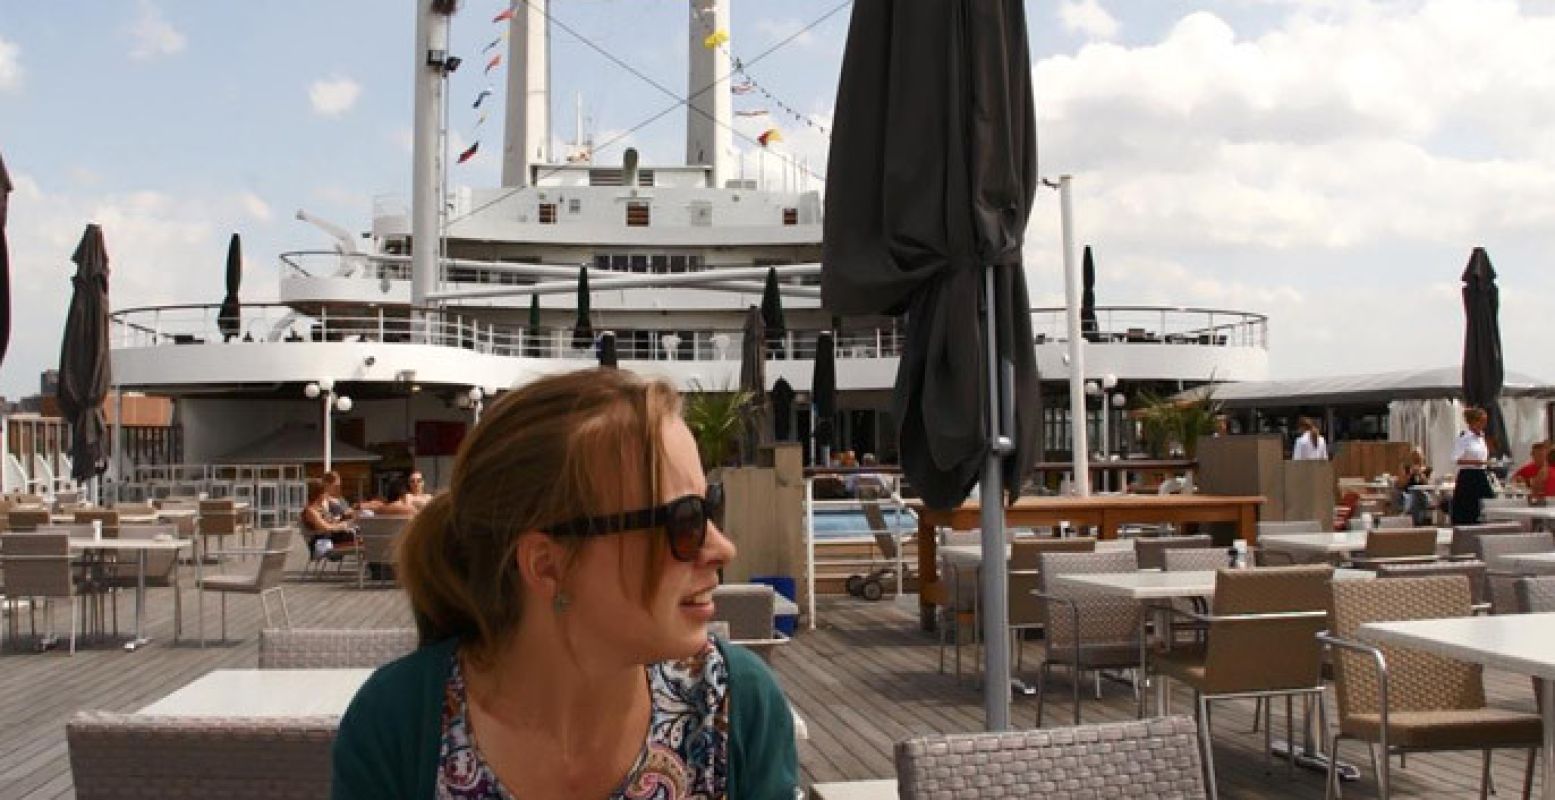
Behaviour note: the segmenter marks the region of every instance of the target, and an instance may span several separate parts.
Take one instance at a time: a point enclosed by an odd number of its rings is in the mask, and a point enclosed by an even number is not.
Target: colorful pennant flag
[[[720,29],[714,31],[706,36],[703,41],[703,44],[706,49],[714,49],[728,42],[730,37],[726,31]]]
[[[477,141],[471,145],[458,156],[457,163],[463,164],[471,159],[476,155],[480,143]]]
[[[475,109],[479,109],[484,101],[493,94],[492,88],[484,88],[477,96],[472,106]]]
[[[515,10],[511,6],[495,16],[492,21],[494,23],[498,23],[511,20],[514,16]]]
[[[482,49],[482,55],[498,46],[503,42],[504,36],[498,36]]]
[[[485,67],[485,73],[488,74],[500,64],[503,56],[499,53],[492,57]]]
[[[749,93],[756,89],[755,83],[748,81],[731,85],[731,93],[737,95],[744,95]]]
[[[771,143],[784,141],[778,128],[770,128],[757,137],[757,142],[763,147],[768,147]]]

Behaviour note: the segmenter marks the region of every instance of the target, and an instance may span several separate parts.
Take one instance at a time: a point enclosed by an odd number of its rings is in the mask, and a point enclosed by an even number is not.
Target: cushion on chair
[[[1482,709],[1392,712],[1389,716],[1389,745],[1428,749],[1485,748],[1539,745],[1542,734],[1540,718],[1532,714],[1493,708]],[[1343,733],[1368,741],[1377,741],[1380,731],[1380,714],[1361,713],[1344,719]]]

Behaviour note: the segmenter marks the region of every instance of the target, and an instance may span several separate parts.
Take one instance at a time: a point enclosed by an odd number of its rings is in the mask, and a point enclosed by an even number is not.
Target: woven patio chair
[[[26,532],[35,531],[38,527],[48,525],[52,522],[50,512],[41,508],[12,508],[7,514],[7,530],[13,532]]]
[[[1486,567],[1485,563],[1477,560],[1468,561],[1455,560],[1423,563],[1381,563],[1376,566],[1377,578],[1393,578],[1426,577],[1436,575],[1461,575],[1467,577],[1470,583],[1471,601],[1477,611],[1489,611],[1489,606],[1485,596],[1485,587]]]
[[[1555,576],[1533,576],[1519,579],[1515,584],[1518,612],[1523,613],[1538,613],[1555,612]]]
[[[1135,798],[1206,798],[1206,792],[1193,721],[1179,716],[1047,730],[941,735],[913,738],[894,745],[899,797],[903,800],[1002,800],[1089,797],[1117,800]]]
[[[75,795],[80,800],[100,800],[130,798],[171,798],[175,800],[216,797],[238,800],[311,800],[329,796],[331,783],[331,752],[339,722],[337,717],[252,718],[166,717],[84,711],[68,722],[66,730]]]
[[[411,652],[418,646],[418,634],[414,628],[366,629],[279,629],[267,628],[260,632],[258,664],[260,669],[376,668]]]
[[[1528,532],[1527,528],[1520,522],[1495,522],[1472,525],[1462,525],[1454,527],[1449,553],[1452,558],[1482,558],[1478,547],[1478,539],[1483,536],[1512,535]]]
[[[1087,553],[1043,553],[1039,555],[1038,596],[1045,601],[1046,643],[1038,691],[1037,728],[1042,726],[1051,667],[1056,664],[1068,667],[1071,671],[1073,718],[1075,726],[1081,722],[1080,695],[1081,672],[1087,670],[1134,669],[1136,696],[1138,692],[1138,673],[1141,668],[1141,635],[1144,610],[1142,604],[1130,599],[1099,596],[1071,590],[1057,583],[1056,577],[1067,574],[1129,572],[1137,570],[1137,556],[1132,550]],[[1144,708],[1140,694],[1140,714]]]
[[[1165,569],[1165,552],[1174,549],[1204,549],[1213,547],[1213,539],[1208,535],[1193,535],[1189,536],[1169,536],[1135,539],[1134,545],[1140,569]]]
[[[1328,790],[1331,795],[1337,780],[1332,765],[1339,760],[1339,741],[1349,739],[1381,745],[1381,757],[1376,760],[1380,800],[1390,797],[1390,756],[1411,751],[1478,750],[1484,753],[1481,797],[1487,794],[1491,751],[1495,748],[1528,748],[1530,768],[1525,778],[1524,797],[1530,796],[1534,758],[1543,736],[1538,715],[1487,707],[1481,667],[1417,650],[1358,642],[1356,629],[1368,622],[1467,617],[1472,609],[1468,580],[1460,575],[1370,581],[1345,581],[1331,583],[1330,631],[1317,637],[1334,648],[1335,688],[1341,727],[1332,740]]]
[[[412,518],[407,516],[375,516],[362,518],[357,521],[357,534],[360,550],[357,567],[357,581],[359,589],[363,589],[372,565],[377,565],[383,570],[380,575],[392,575],[391,569],[397,563],[397,544]],[[391,582],[393,578],[379,578]]]
[[[181,588],[178,565],[178,550],[163,550],[146,552],[145,584],[146,588],[173,588],[175,624],[175,642],[181,635],[182,614],[181,609]],[[129,552],[113,563],[105,565],[102,585],[109,589],[126,590],[136,590],[139,579],[138,555]],[[172,524],[128,525],[120,528],[120,537],[127,539],[155,539],[160,535],[175,537],[177,533],[177,526]],[[117,619],[117,600],[115,596],[113,618]]]
[[[1286,699],[1287,741],[1295,741],[1291,699],[1298,695],[1321,698],[1323,690],[1321,647],[1314,636],[1326,627],[1328,590],[1333,568],[1325,565],[1218,571],[1211,615],[1195,617],[1208,625],[1207,644],[1175,648],[1154,657],[1156,671],[1193,689],[1210,798],[1217,797],[1209,703],[1217,700],[1251,698],[1268,699],[1282,696]],[[1270,752],[1270,725],[1265,724],[1265,753]]]
[[[1436,560],[1437,532],[1435,528],[1375,529],[1366,532],[1366,545],[1363,555],[1351,558],[1351,564],[1357,568],[1373,569],[1379,563],[1427,562]]]
[[[1194,549],[1172,549],[1164,552],[1164,569],[1169,572],[1194,571],[1214,571],[1230,568],[1230,559],[1226,552],[1218,548],[1196,548]]]
[[[226,614],[226,598],[229,593],[258,595],[266,627],[271,625],[271,612],[265,598],[272,593],[278,597],[286,627],[292,625],[281,584],[292,531],[286,527],[267,530],[265,548],[258,553],[260,559],[256,569],[250,574],[222,574],[205,576],[196,583],[199,590],[219,593],[221,597],[221,620],[222,642],[227,639]],[[205,643],[203,614],[199,622],[201,644]]]
[[[102,535],[106,538],[118,538],[121,525],[120,512],[116,509],[92,509],[90,510],[77,510],[73,512],[73,522],[79,525],[90,525],[95,522],[100,522],[102,527]]]
[[[1033,537],[1015,539],[1011,545],[1011,554],[1008,564],[1008,611],[1007,618],[1016,655],[1016,670],[1020,669],[1023,663],[1024,648],[1023,641],[1025,631],[1042,628],[1046,622],[1046,603],[1033,593],[1041,590],[1038,582],[1039,560],[1042,553],[1066,552],[1071,553],[1094,552],[1097,540],[1093,537]]]
[[[1494,614],[1516,613],[1515,582],[1523,575],[1507,557],[1514,555],[1555,551],[1555,536],[1546,531],[1533,533],[1481,536],[1476,541],[1481,560],[1486,564],[1486,590]]]
[[[1408,514],[1400,514],[1396,515],[1388,515],[1380,517],[1377,524],[1378,528],[1383,529],[1398,529],[1415,527],[1412,516]]]
[[[730,641],[748,648],[770,662],[779,646],[787,643],[787,638],[775,632],[776,592],[772,586],[765,584],[724,584],[715,588],[713,594],[714,620],[728,622]]]
[[[70,624],[69,653],[74,655],[77,630],[78,580],[70,557],[68,535],[63,533],[8,532],[0,536],[0,568],[4,571],[6,582],[5,602],[10,606],[10,632],[13,643],[19,636],[18,600],[24,598],[46,600],[46,630],[52,633],[53,599],[68,599],[70,603]],[[32,633],[36,633],[35,618]]]

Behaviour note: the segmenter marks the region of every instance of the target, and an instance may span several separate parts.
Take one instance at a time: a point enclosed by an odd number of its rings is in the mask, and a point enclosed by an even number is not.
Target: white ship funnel
[[[534,165],[551,163],[549,103],[549,45],[548,0],[526,0],[515,5],[510,25],[509,48],[507,56],[508,70],[502,184],[507,187],[526,186],[533,182]]]
[[[629,188],[636,188],[639,184],[639,154],[635,148],[627,148],[623,157],[622,185]]]
[[[687,138],[687,164],[711,167],[710,185],[721,189],[730,176],[729,163],[732,141],[732,97],[729,86],[730,62],[728,39],[731,0],[693,0],[690,21]]]

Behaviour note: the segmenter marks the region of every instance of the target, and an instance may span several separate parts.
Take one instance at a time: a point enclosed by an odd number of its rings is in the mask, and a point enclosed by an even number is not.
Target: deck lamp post
[[[1117,391],[1118,379],[1115,374],[1108,373],[1098,381],[1090,380],[1085,383],[1085,391],[1087,395],[1101,397],[1101,411],[1099,429],[1100,448],[1098,452],[1100,457],[1104,462],[1108,458],[1110,446],[1109,429],[1109,421],[1112,408],[1122,408],[1126,403],[1126,398],[1123,393]],[[1103,479],[1105,485],[1106,478],[1104,474]]]
[[[304,394],[310,399],[323,399],[323,468],[326,473],[332,469],[332,416],[333,412],[348,413],[354,405],[351,397],[335,394],[335,382],[330,378],[324,378],[308,384],[304,387]]]

